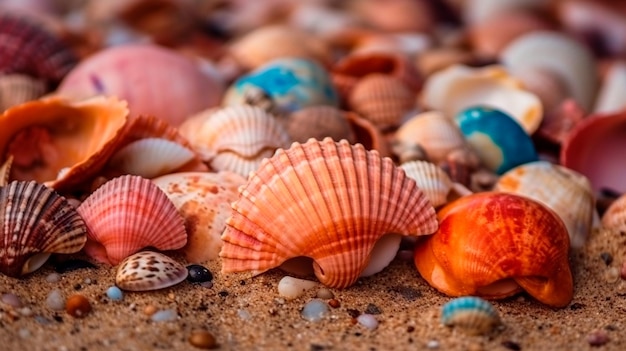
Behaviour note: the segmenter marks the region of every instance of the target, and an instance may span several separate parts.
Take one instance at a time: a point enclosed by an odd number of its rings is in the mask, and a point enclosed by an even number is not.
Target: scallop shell
[[[501,176],[495,185],[494,190],[512,193],[529,197],[544,204],[558,214],[567,227],[572,248],[577,249],[582,248],[591,230],[592,221],[595,208],[595,202],[592,188],[586,177],[570,169],[544,161],[538,161],[529,163],[513,168]]]
[[[409,178],[414,179],[418,186],[430,201],[432,205],[436,208],[446,203],[448,195],[453,187],[453,183],[449,176],[439,167],[432,163],[424,161],[413,161],[402,164],[401,167]]]
[[[195,155],[193,151],[175,142],[161,138],[145,138],[130,143],[119,150],[111,158],[109,165],[124,174],[132,174],[141,176],[145,178],[151,178],[170,173],[179,168],[193,159]]]
[[[496,327],[501,324],[501,320],[497,311],[493,305],[487,301],[478,297],[470,296],[464,296],[452,300],[443,305],[441,312],[441,322],[446,326],[463,329],[462,330],[470,335],[481,335],[488,334]]]
[[[290,136],[293,141],[304,143],[310,138],[321,140],[325,137],[329,137],[337,141],[345,139],[351,142],[355,141],[354,133],[346,117],[345,112],[337,108],[329,106],[311,106],[299,110],[289,115],[287,123],[287,129]]]
[[[31,181],[14,181],[0,188],[0,208],[1,212],[0,223],[2,230],[0,244],[0,272],[8,276],[17,277],[34,271],[43,265],[51,253],[67,254],[77,252],[85,245],[87,228],[84,221],[66,199],[44,185]]]
[[[188,262],[199,263],[217,259],[222,246],[221,235],[225,227],[226,219],[231,213],[230,204],[237,199],[238,188],[246,183],[246,179],[238,174],[231,172],[185,172],[165,175],[151,180],[165,193],[185,219],[185,227],[188,234],[187,244],[180,250]]]
[[[44,81],[26,75],[18,74],[9,74],[5,75],[0,75],[0,113],[10,107],[15,106],[40,97],[46,92],[46,87]]]
[[[157,252],[145,251],[141,251],[126,258],[122,261],[117,269],[115,280],[116,285],[121,289],[129,291],[148,291],[166,288],[177,284],[185,280],[188,274],[188,270],[181,264],[167,256]]]
[[[573,281],[568,259],[570,245],[567,229],[556,213],[534,200],[513,194],[493,192],[483,192],[466,196],[448,204],[438,212],[439,230],[433,235],[418,243],[414,256],[416,266],[422,277],[432,286],[444,294],[451,296],[473,295],[491,299],[505,298],[524,290],[539,301],[549,306],[565,307],[573,298]]]
[[[108,181],[85,199],[77,209],[78,213],[82,216],[88,228],[88,240],[84,251],[93,258],[99,261],[115,265],[130,255],[146,247],[152,247],[158,250],[174,250],[183,247],[187,241],[187,236],[184,225],[184,220],[172,202],[165,193],[149,180],[138,176],[126,175]]]
[[[289,143],[290,139],[286,130],[276,118],[257,107],[242,105],[237,105],[223,108],[212,113],[196,131],[185,130],[194,134],[190,135],[189,139],[199,143],[193,146],[202,156],[203,160],[209,164],[212,169],[219,171],[231,171],[247,177],[250,172],[257,169],[263,158],[271,156],[277,148],[286,147]]]
[[[311,139],[306,144],[295,143],[287,150],[279,149],[273,157],[264,161],[258,171],[250,176],[248,182],[240,191],[239,199],[233,205],[233,211],[222,237],[224,245],[220,253],[223,272],[236,272],[251,271],[258,274],[280,265],[289,259],[304,256],[312,258],[315,274],[322,283],[331,287],[344,288],[354,283],[370,261],[371,251],[377,241],[387,233],[415,236],[432,233],[437,227],[434,208],[412,180],[389,159],[380,157],[377,152],[367,151],[360,144],[352,145],[344,140],[337,143],[328,137],[321,141]]]
[[[503,66],[495,65],[479,68],[473,68],[462,65],[454,65],[431,75],[426,81],[422,93],[422,102],[429,108],[442,111],[448,118],[452,118],[467,108],[480,105],[499,109],[513,117],[524,129],[529,135],[537,131],[543,116],[543,108],[541,102],[537,96],[523,88],[522,83],[509,74]]]
[[[398,78],[384,74],[370,74],[358,81],[353,88],[348,98],[348,103],[351,110],[368,119],[382,130],[397,127],[408,112],[414,108],[416,103],[416,94],[404,83]]]
[[[621,232],[626,232],[626,195],[622,195],[614,201],[611,204],[603,215],[601,220],[602,222],[602,227],[604,228]]]

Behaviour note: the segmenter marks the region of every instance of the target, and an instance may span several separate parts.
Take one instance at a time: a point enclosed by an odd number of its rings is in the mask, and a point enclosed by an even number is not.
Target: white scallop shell
[[[138,175],[147,178],[151,178],[170,173],[182,166],[193,159],[195,155],[193,151],[176,142],[161,138],[145,138],[132,142],[121,149],[111,158],[110,165],[124,174],[129,174]]]

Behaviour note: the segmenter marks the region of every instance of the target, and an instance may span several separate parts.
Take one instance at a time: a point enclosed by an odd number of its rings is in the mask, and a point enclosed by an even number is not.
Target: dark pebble
[[[592,332],[588,335],[586,339],[590,346],[594,346],[595,347],[604,345],[609,342],[609,338],[607,334],[607,333],[602,330],[597,330]]]
[[[59,261],[55,262],[54,265],[55,271],[59,273],[64,273],[80,269],[86,268],[93,269],[97,268],[96,265],[84,260],[78,259],[67,259],[69,260]]]
[[[218,295],[221,297],[227,297],[229,295],[228,291],[220,291],[219,293],[218,291]]]
[[[501,343],[502,346],[510,350],[517,351],[521,351],[522,348],[521,347],[518,343],[511,341],[506,340]]]
[[[602,252],[600,255],[601,258],[608,267],[613,261],[613,258],[611,254],[606,252]]]
[[[382,312],[379,307],[375,305],[370,303],[371,304],[368,304],[365,310],[365,313],[368,314],[376,315],[377,314],[381,314]]]
[[[193,283],[201,283],[209,281],[212,281],[213,277],[212,273],[205,267],[197,264],[193,264],[186,267],[188,271],[187,280]]]
[[[570,309],[573,310],[577,310],[581,309],[585,307],[585,305],[580,303],[572,303],[574,304],[570,305]]]
[[[354,309],[346,309],[347,313],[353,318],[357,318],[361,313],[358,310]]]

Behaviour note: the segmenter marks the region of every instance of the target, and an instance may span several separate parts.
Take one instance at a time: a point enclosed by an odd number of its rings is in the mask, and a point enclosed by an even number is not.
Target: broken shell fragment
[[[148,291],[166,288],[182,282],[187,278],[188,272],[184,266],[168,256],[162,254],[157,252],[147,251],[141,251],[126,258],[122,261],[117,269],[115,280],[117,286],[121,289],[128,291]]]

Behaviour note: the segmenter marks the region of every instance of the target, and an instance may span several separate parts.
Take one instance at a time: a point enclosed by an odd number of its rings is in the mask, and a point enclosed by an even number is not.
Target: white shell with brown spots
[[[142,251],[126,258],[118,267],[116,275],[116,285],[123,290],[132,291],[145,291],[161,289],[175,285],[186,279],[188,272],[184,266],[173,259],[160,253],[148,251]]]

